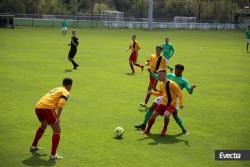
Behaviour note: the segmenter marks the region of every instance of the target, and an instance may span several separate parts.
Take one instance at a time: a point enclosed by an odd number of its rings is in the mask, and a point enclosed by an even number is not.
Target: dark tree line
[[[0,0],[0,13],[16,13],[39,14],[63,14],[78,15],[94,13],[95,14],[99,14],[103,10],[116,10],[124,12],[125,16],[132,17],[147,17],[147,4],[148,0]],[[234,15],[237,13],[250,13],[250,9],[246,9],[245,6],[250,6],[250,0],[154,0],[154,18],[164,18],[171,19],[175,16],[195,16],[199,20],[213,20],[224,21],[233,20]]]

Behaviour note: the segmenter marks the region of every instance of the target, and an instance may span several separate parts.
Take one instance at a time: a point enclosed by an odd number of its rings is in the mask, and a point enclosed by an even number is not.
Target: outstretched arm
[[[185,88],[189,94],[192,94],[194,89],[195,89],[196,85],[194,85],[190,86],[189,82],[187,80],[185,83]]]

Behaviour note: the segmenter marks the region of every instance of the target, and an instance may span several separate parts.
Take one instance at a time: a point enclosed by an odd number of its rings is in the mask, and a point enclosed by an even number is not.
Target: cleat
[[[183,129],[182,132],[184,135],[188,135],[189,134],[187,130],[185,129]]]
[[[146,130],[142,132],[142,134],[149,135],[150,135],[150,132]]]
[[[42,148],[38,146],[30,146],[30,152],[35,152],[41,150],[42,150]]]
[[[77,70],[77,69],[79,66],[80,65],[76,65],[73,69],[73,70]]]
[[[146,125],[142,124],[137,124],[139,125],[135,125],[133,126],[137,129],[140,129],[144,131],[146,127]]]
[[[63,159],[63,157],[56,154],[57,155],[50,155],[50,160],[58,160]]]
[[[138,104],[142,107],[146,107],[146,104],[142,103]]]
[[[140,104],[138,108],[139,111],[141,112],[145,112],[146,111],[146,107],[147,106],[143,105]]]

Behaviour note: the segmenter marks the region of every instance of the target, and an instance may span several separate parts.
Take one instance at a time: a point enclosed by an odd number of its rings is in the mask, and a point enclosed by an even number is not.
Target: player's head
[[[169,43],[170,38],[167,36],[165,38],[165,42],[168,43]]]
[[[160,69],[157,71],[158,77],[159,75],[159,80],[162,81],[166,79],[166,69]]]
[[[175,75],[177,76],[181,76],[183,71],[184,71],[184,65],[180,64],[176,64],[175,67]]]
[[[162,47],[160,46],[156,46],[156,52],[157,56],[161,56],[160,55],[162,51]]]
[[[136,35],[132,35],[132,40],[135,41],[136,39]]]
[[[73,30],[72,32],[72,36],[74,36],[75,38],[76,34],[76,30]]]
[[[73,83],[73,80],[72,79],[67,77],[68,78],[64,78],[63,81],[62,85],[69,91],[70,91]]]

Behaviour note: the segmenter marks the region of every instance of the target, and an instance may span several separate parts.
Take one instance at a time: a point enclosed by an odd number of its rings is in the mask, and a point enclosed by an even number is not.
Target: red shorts
[[[157,79],[156,79],[151,76],[150,77],[150,85],[154,87],[154,85],[155,87],[158,81]]]
[[[139,55],[135,52],[131,53],[131,54],[129,58],[130,61],[135,62],[137,61],[137,56]]]
[[[166,105],[168,106],[161,104],[157,106],[155,110],[155,111],[161,115],[162,117],[166,111],[171,112],[169,113],[173,113],[175,109],[175,107],[171,105]]]
[[[49,109],[37,109],[36,107],[35,111],[38,118],[40,122],[45,121],[50,125],[51,124],[57,123],[56,122],[56,115],[55,110]]]

